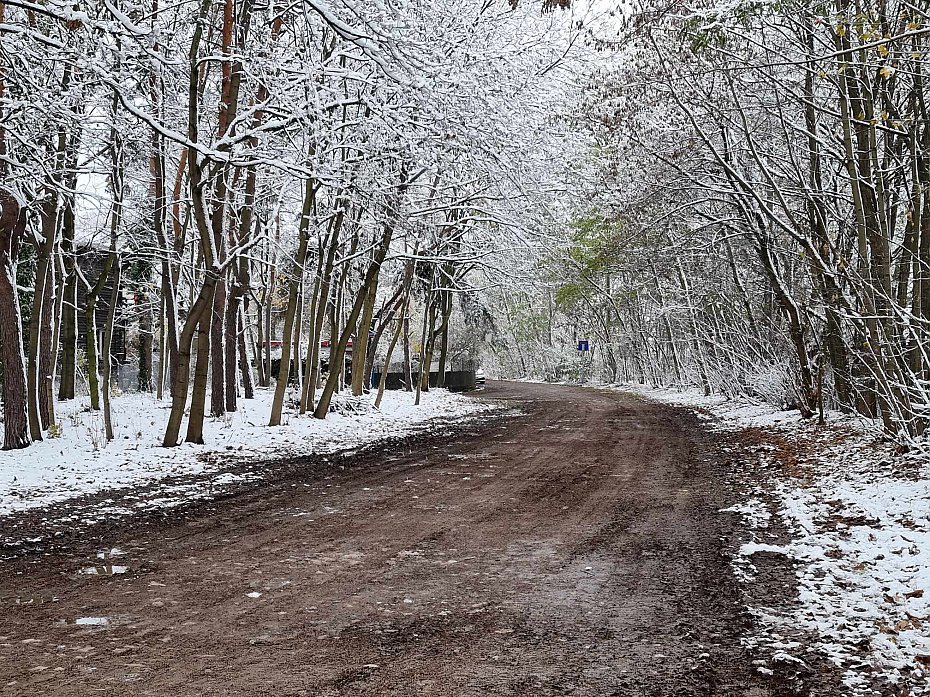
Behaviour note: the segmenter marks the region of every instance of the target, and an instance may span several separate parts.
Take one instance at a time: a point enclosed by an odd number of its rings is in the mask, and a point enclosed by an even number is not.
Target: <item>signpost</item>
[[[579,339],[578,341],[577,350],[580,352],[589,352],[589,340],[585,339]]]

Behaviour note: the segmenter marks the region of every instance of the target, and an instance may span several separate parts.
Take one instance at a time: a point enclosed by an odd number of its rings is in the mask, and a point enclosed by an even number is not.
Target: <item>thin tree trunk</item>
[[[264,329],[265,325],[264,318],[264,305],[258,305],[256,312],[256,320],[255,327],[257,335],[255,345],[256,366],[259,386],[263,387],[267,385],[268,379],[266,371],[265,356],[264,348],[266,341]]]
[[[203,283],[194,301],[179,339],[177,372],[172,381],[172,405],[163,445],[170,448],[177,445],[188,393],[192,345],[195,332],[200,329],[198,348],[198,374],[192,401],[187,436],[197,442],[202,440],[203,416],[204,411],[209,341],[210,311],[213,303],[215,288],[221,272],[214,253],[211,227],[204,198],[204,183],[198,151],[190,149],[187,159],[189,184],[193,211],[200,242],[200,252],[203,257],[205,272]],[[199,50],[206,18],[211,6],[211,0],[201,0],[198,16],[188,54],[188,103],[187,136],[192,143],[199,142],[199,104],[202,96],[199,75]]]
[[[156,391],[156,399],[160,401],[164,398],[164,389],[166,382],[166,370],[168,362],[167,353],[167,343],[165,334],[166,320],[166,300],[162,295],[159,305],[159,325],[160,329],[158,337],[158,344],[157,351],[159,359],[159,367],[155,385]]]
[[[100,401],[99,360],[97,337],[96,309],[99,296],[104,289],[111,271],[114,259],[113,255],[109,255],[93,287],[90,288],[85,298],[86,346],[86,357],[88,382],[91,410],[98,411],[101,407]]]
[[[61,344],[62,364],[58,400],[65,400],[73,399],[75,395],[76,370],[77,330],[77,276],[74,266],[74,256],[70,253],[66,258],[66,277],[61,316]]]
[[[269,387],[270,385],[272,371],[271,354],[271,343],[273,339],[272,310],[272,306],[276,283],[277,270],[274,258],[271,263],[273,264],[266,267],[270,280],[264,298],[264,319],[265,323],[264,360],[264,387]]]
[[[321,250],[318,249],[318,261],[311,294],[310,323],[305,360],[303,379],[299,408],[299,414],[304,415],[312,402],[311,394],[315,395],[315,388],[310,382],[316,379],[316,371],[314,371],[314,362],[317,356],[319,341],[319,332],[317,326],[318,309],[321,302],[326,302],[321,296],[322,282],[322,266],[325,262]]]
[[[365,374],[364,389],[371,389],[371,377],[373,373],[377,350],[383,333],[387,328],[399,310],[406,288],[406,284],[403,280],[395,294],[386,302],[379,315],[378,324],[369,342],[364,368]]]
[[[279,426],[282,418],[284,399],[289,380],[292,355],[292,343],[295,331],[299,299],[309,243],[309,229],[316,190],[314,179],[308,179],[305,184],[303,209],[299,227],[299,243],[292,270],[292,277],[289,284],[289,294],[282,339],[281,360],[272,405],[269,426]],[[301,369],[298,364],[295,370]]]
[[[414,404],[419,406],[421,399],[421,393],[428,390],[428,386],[431,363],[427,344],[429,340],[431,319],[433,314],[432,311],[431,302],[428,300],[425,305],[420,342],[420,356]]]
[[[27,405],[30,434],[32,441],[39,441],[43,439],[42,417],[40,413],[40,393],[43,389],[39,368],[43,321],[51,310],[51,302],[47,298],[47,284],[51,266],[51,257],[56,233],[57,219],[57,196],[53,196],[53,200],[43,203],[41,216],[44,241],[37,249],[38,257],[28,335],[27,374]]]
[[[299,393],[302,393],[302,379],[301,354],[300,349],[304,307],[304,300],[305,288],[304,279],[302,276],[298,296],[298,301],[294,321],[293,334],[291,343],[292,353],[291,359],[293,363],[293,371],[290,378],[290,381]]]
[[[48,355],[51,366],[48,372],[53,375],[52,387],[54,391],[54,375],[57,369],[57,359],[62,340],[65,339],[70,343],[62,349],[62,372],[67,366],[70,372],[68,376],[61,375],[61,384],[59,390],[59,399],[64,398],[69,399],[74,397],[76,366],[76,274],[73,267],[74,261],[73,247],[74,231],[74,223],[73,196],[66,196],[61,216],[62,224],[62,243],[56,255],[56,275],[58,279],[55,295],[54,331]],[[50,409],[54,413],[54,395],[46,397]],[[76,180],[76,176],[68,177],[68,186],[73,190]],[[52,413],[52,423],[56,419]]]
[[[405,196],[408,183],[405,169],[401,169],[400,184],[398,188],[395,207],[391,210],[385,223],[381,241],[373,256],[349,315],[345,322],[337,345],[331,346],[330,359],[330,372],[314,413],[315,418],[324,419],[328,413],[333,395],[340,381],[348,341],[361,313],[369,292],[373,292],[377,287],[380,270],[389,250],[400,205]],[[338,365],[340,370],[333,370]]]
[[[116,313],[119,298],[122,270],[122,266],[119,254],[111,247],[113,284],[107,318],[102,343],[103,364],[101,388],[106,440],[111,442],[114,438],[110,405],[111,385],[111,377],[113,362],[112,346]]]
[[[387,350],[384,364],[381,372],[376,399],[374,404],[376,408],[380,408],[387,381],[391,360],[395,347],[403,332],[404,318],[407,307],[406,297],[401,305],[400,310],[396,319],[397,325]]]
[[[56,281],[56,266],[55,253],[53,249],[45,282],[45,289],[43,295],[43,311],[41,321],[38,361],[38,382],[39,390],[38,399],[40,422],[43,432],[55,423],[54,402],[54,380],[56,368],[58,333],[55,328],[60,326],[59,314],[60,310],[61,291]]]
[[[210,389],[210,415],[215,418],[220,417],[225,413],[226,405],[225,389],[226,379],[224,329],[227,304],[227,290],[225,278],[220,278],[215,289],[210,325],[210,347],[209,351],[211,372]]]
[[[223,347],[225,355],[225,381],[224,390],[226,411],[231,412],[237,411],[238,384],[237,371],[241,367],[237,358],[239,339],[241,335],[238,320],[242,294],[236,281],[229,291],[225,311]]]
[[[366,381],[365,370],[367,363],[367,353],[369,348],[371,324],[373,319],[375,299],[377,287],[375,286],[368,289],[368,294],[365,300],[353,347],[352,368],[352,392],[354,396],[361,396]]]
[[[150,301],[147,294],[143,292],[140,296],[140,303],[142,307],[139,322],[138,351],[138,371],[137,386],[140,392],[150,392],[153,387],[153,351],[154,345],[153,320]]]
[[[209,313],[212,302],[214,280],[208,270],[207,275],[188,316],[179,338],[177,369],[173,371],[172,384],[172,404],[163,444],[164,448],[178,446],[181,424],[187,401],[192,353],[193,340],[201,321],[202,316]]]
[[[413,380],[410,340],[410,319],[405,312],[403,319],[403,365],[405,385],[404,390],[408,393],[414,389]],[[409,313],[409,304],[407,310]]]
[[[241,305],[238,312],[238,318],[237,322],[238,326],[237,337],[240,372],[242,383],[244,399],[254,399],[254,385],[247,347],[246,333],[246,311]]]
[[[446,381],[446,370],[448,355],[448,344],[450,320],[453,307],[451,291],[443,291],[444,295],[444,301],[442,307],[442,321],[440,329],[440,355],[438,367],[437,388],[444,388]]]

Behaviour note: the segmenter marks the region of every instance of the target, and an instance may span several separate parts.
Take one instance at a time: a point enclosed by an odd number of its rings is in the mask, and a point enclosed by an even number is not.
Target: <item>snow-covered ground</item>
[[[785,555],[794,561],[799,581],[799,605],[787,611],[763,607],[750,608],[766,631],[752,640],[802,660],[810,659],[804,652],[815,652],[839,666],[850,696],[901,694],[913,697],[930,694],[930,464],[925,456],[903,456],[863,420],[830,413],[826,427],[818,427],[815,420],[802,420],[797,412],[780,412],[767,405],[744,400],[705,396],[699,392],[680,392],[631,386],[621,388],[651,399],[691,407],[713,428],[756,433],[754,450],[760,460],[755,464],[779,473],[773,482],[749,491],[746,502],[728,511],[741,515],[753,533],[734,563],[739,575],[751,583],[753,555],[764,552]],[[772,545],[766,532],[774,517],[790,531],[790,542]],[[789,639],[800,631],[817,639],[813,647]]]
[[[115,440],[106,443],[101,412],[89,412],[87,398],[59,404],[60,437],[49,438],[24,450],[0,452],[0,516],[100,491],[127,488],[173,478],[217,474],[210,484],[230,484],[231,473],[221,473],[218,454],[267,460],[279,456],[329,453],[370,444],[385,438],[401,436],[490,410],[492,406],[475,399],[437,389],[423,394],[420,406],[414,406],[411,393],[386,391],[379,411],[373,408],[374,395],[354,399],[337,397],[333,404],[343,413],[331,413],[325,421],[285,412],[284,426],[268,428],[272,392],[258,389],[254,400],[240,400],[240,410],[221,419],[208,420],[205,426],[205,445],[184,444],[175,448],[160,448],[170,404],[147,394],[127,394],[112,399]],[[185,486],[171,487],[180,499],[185,495]]]

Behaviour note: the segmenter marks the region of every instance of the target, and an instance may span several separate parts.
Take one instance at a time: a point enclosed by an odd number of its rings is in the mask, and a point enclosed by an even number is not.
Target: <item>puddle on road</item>
[[[97,627],[109,627],[111,624],[111,618],[103,616],[83,616],[83,617],[60,619],[54,623],[58,626],[73,626],[90,628]]]
[[[40,605],[48,603],[58,602],[59,598],[56,596],[25,595],[21,596],[13,596],[3,599],[4,604],[8,603],[14,605],[23,606]]]
[[[127,573],[129,569],[128,565],[111,563],[114,559],[124,555],[125,553],[122,549],[115,547],[110,549],[97,552],[96,557],[101,562],[92,566],[88,566],[81,569],[78,573],[82,575],[109,576]]]
[[[121,615],[113,616],[83,616],[72,618],[68,618],[58,619],[54,624],[59,627],[75,627],[81,629],[96,629],[105,628],[107,629],[122,625],[131,624],[132,620],[131,616]]]
[[[80,575],[97,575],[102,576],[123,574],[128,571],[129,567],[124,565],[102,565],[98,566],[88,567],[82,568],[79,572]]]

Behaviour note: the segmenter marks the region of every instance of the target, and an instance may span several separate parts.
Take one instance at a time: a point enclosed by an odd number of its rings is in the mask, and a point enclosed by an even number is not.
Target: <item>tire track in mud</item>
[[[736,500],[727,486],[727,463],[693,414],[614,392],[537,384],[491,383],[481,397],[523,405],[526,416],[489,422],[407,446],[362,453],[325,468],[294,468],[286,478],[249,489],[180,516],[133,527],[128,521],[98,530],[94,542],[71,541],[51,557],[27,556],[0,566],[0,693],[14,695],[472,695],[767,696],[789,694],[788,686],[759,674],[740,642],[747,620],[729,564],[735,520],[717,512]],[[98,549],[116,547],[128,572],[112,576],[79,575]],[[104,624],[74,624],[87,617],[105,619]]]

